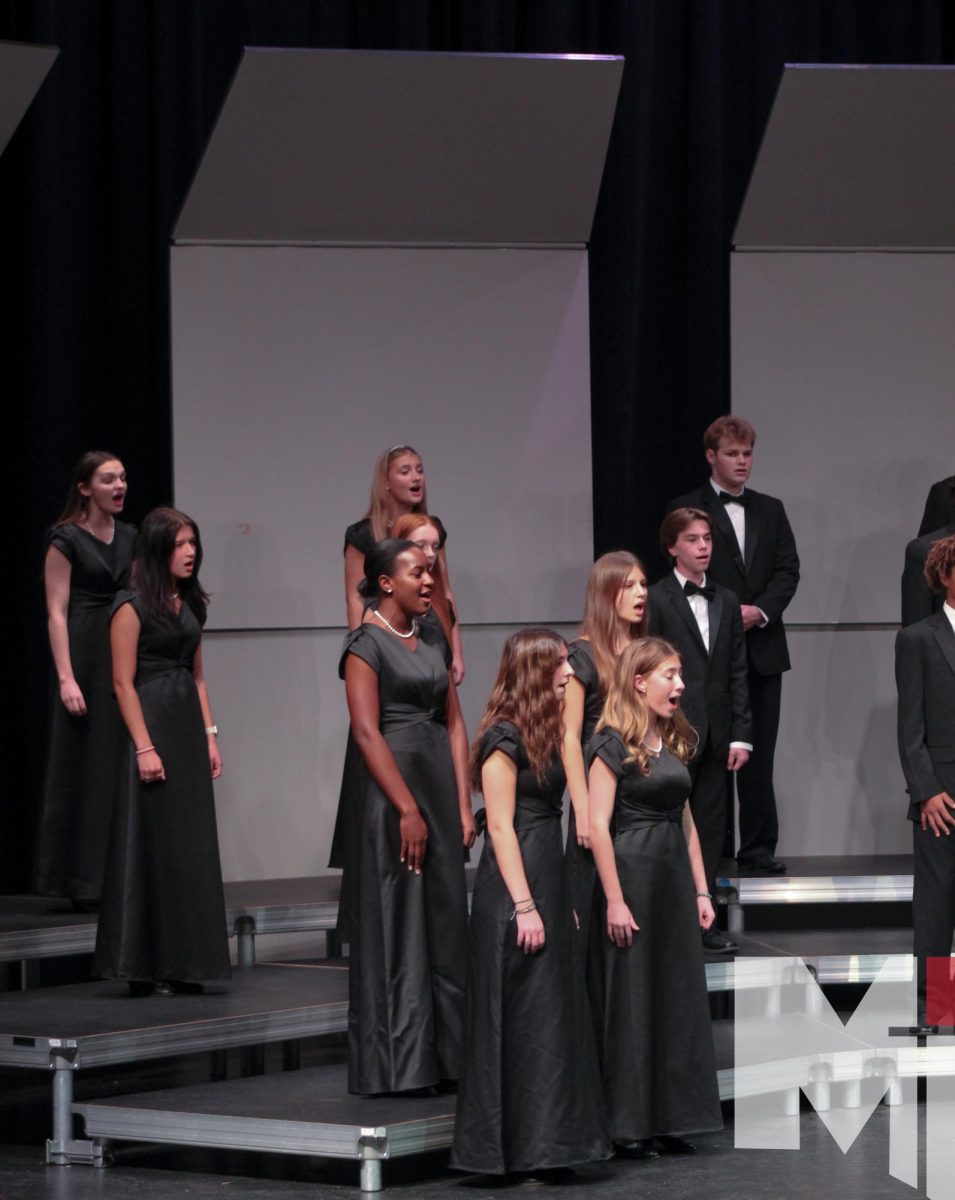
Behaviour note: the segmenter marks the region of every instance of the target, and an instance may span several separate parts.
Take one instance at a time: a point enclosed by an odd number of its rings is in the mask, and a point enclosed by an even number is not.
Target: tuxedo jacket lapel
[[[751,500],[745,511],[745,569],[747,573],[751,571],[760,534],[760,523],[758,515]]]
[[[934,628],[934,635],[951,669],[955,674],[955,632],[944,612],[939,612],[932,617]]]
[[[711,656],[715,648],[717,639],[720,631],[723,607],[723,598],[717,593],[709,604],[709,652]]]
[[[745,567],[736,534],[722,501],[718,498],[711,485],[706,484],[702,493],[704,510],[708,512],[716,525],[726,540],[732,559],[740,573],[745,575]],[[749,558],[750,537],[748,515],[747,509],[746,541],[747,545],[747,558]]]
[[[693,636],[698,647],[707,657],[709,652],[703,641],[694,613],[677,579],[671,572],[667,580],[667,593],[671,603]]]

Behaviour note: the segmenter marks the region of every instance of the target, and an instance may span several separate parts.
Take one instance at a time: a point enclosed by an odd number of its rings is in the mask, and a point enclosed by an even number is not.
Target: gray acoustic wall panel
[[[802,558],[802,581],[787,614],[793,670],[784,677],[783,711],[776,771],[783,854],[907,852],[912,844],[895,736],[894,625],[899,619],[899,586],[905,543],[916,534],[928,485],[955,470],[955,340],[951,336],[955,299],[955,256],[923,254],[735,253],[732,264],[733,408],[758,429],[752,485],[784,499]]]
[[[524,56],[248,49],[244,55],[176,228],[175,240],[192,242],[541,244],[588,241],[624,60],[586,56]]]
[[[307,876],[326,869],[339,793],[348,726],[344,687],[336,675],[343,636],[341,629],[314,632],[209,633],[204,640],[204,666],[220,736],[225,771],[215,787],[223,874],[226,880]],[[459,693],[468,730],[474,732],[495,677],[502,645],[511,627],[464,627],[463,636],[469,670]],[[557,627],[565,637],[573,637],[577,626]]]
[[[277,628],[339,626],[344,620],[342,550],[344,529],[366,512],[373,462],[382,450],[399,443],[414,444],[425,458],[430,508],[447,523],[452,580],[464,622],[575,621],[592,553],[587,257],[584,250],[503,250],[175,247],[172,251],[175,499],[201,523],[206,552],[203,578],[215,597],[210,620],[215,628]]]
[[[59,52],[57,47],[30,45],[0,41],[0,154],[4,150],[43,82]]]
[[[784,676],[782,714],[776,759],[775,786],[780,817],[779,856],[851,854],[911,853],[911,827],[906,818],[908,799],[896,751],[896,705],[894,683],[894,631],[877,629],[839,629],[815,630],[796,626],[788,637],[794,668]]]
[[[916,254],[736,254],[732,260],[733,409],[754,421],[759,434],[753,485],[783,497],[798,535],[804,578],[787,616],[802,622],[891,622],[899,620],[899,579],[905,542],[916,534],[928,485],[955,470],[955,256]]]
[[[817,66],[786,66],[733,240],[738,248],[950,248],[955,246],[955,67]]]

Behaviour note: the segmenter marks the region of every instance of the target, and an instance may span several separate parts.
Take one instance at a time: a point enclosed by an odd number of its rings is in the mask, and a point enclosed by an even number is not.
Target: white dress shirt
[[[707,654],[710,652],[710,642],[709,601],[702,595],[697,593],[685,597],[695,617]],[[681,573],[678,569],[674,568],[673,573],[677,580],[682,591],[685,591],[685,583],[689,581]],[[753,748],[752,744],[740,741],[734,741],[730,743],[730,748],[741,748],[751,752]],[[706,586],[707,581],[705,574],[699,586]]]
[[[703,596],[698,593],[685,597],[694,615],[704,646],[709,654],[710,649],[709,624],[709,601]],[[685,584],[689,581],[675,567],[673,572],[679,584],[681,591],[685,591]],[[700,586],[706,586],[706,579],[705,575]]]
[[[745,527],[746,515],[745,508],[741,503],[728,500],[724,504],[727,516],[734,530],[740,550],[741,556],[745,563],[745,548],[746,538]],[[729,490],[722,487],[711,476],[710,483],[718,499],[722,493],[733,495]],[[768,618],[763,610],[759,609],[762,618],[757,625],[761,628],[768,624]],[[745,491],[745,487],[735,494],[740,495]],[[719,503],[724,503],[721,499]]]

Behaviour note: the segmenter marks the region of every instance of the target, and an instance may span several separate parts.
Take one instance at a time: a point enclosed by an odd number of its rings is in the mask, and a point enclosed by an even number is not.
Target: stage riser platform
[[[341,1064],[276,1075],[119,1098],[107,1103],[74,1104],[73,1111],[83,1119],[86,1136],[98,1141],[105,1139],[260,1151],[270,1153],[351,1159],[359,1163],[362,1191],[377,1191],[382,1187],[381,1161],[449,1147],[452,1140],[456,1100],[453,1095],[430,1097],[355,1097],[347,1093],[347,1066]]]
[[[312,966],[276,965],[237,971],[229,983],[211,986],[204,995],[132,998],[122,983],[91,983],[8,994],[0,1000],[0,1065],[41,1069],[52,1073],[52,1137],[47,1145],[48,1161],[59,1164],[96,1162],[99,1156],[88,1143],[76,1143],[72,1136],[73,1077],[84,1068],[192,1053],[215,1051],[343,1032],[347,1027],[347,965],[336,963]]]
[[[345,1064],[314,1068],[287,1075],[239,1080],[73,1105],[73,1110],[84,1122],[86,1136],[103,1146],[113,1140],[260,1151],[265,1153],[353,1159],[361,1163],[361,1188],[369,1192],[382,1188],[381,1161],[450,1146],[453,1135],[455,1103],[453,1096],[418,1098],[365,1098],[348,1095]],[[798,1119],[801,1090],[808,1094],[820,1112],[835,1107],[858,1108],[863,1082],[877,1076],[881,1084],[885,1060],[876,1060],[870,1047],[847,1032],[806,1013],[776,1014],[750,1027],[750,1049],[756,1043],[763,1059],[755,1066],[733,1069],[733,1021],[714,1022],[720,1097],[725,1102],[744,1095],[765,1098],[767,1110]],[[893,1105],[903,1102],[903,1081],[927,1073],[955,1075],[954,1047],[929,1066],[923,1049],[900,1058],[898,1076],[885,1077],[885,1103]],[[774,1060],[774,1049],[781,1045],[813,1045],[813,1054]],[[914,1102],[913,1084],[907,1098]]]
[[[824,857],[791,859],[787,876],[755,876],[738,872],[730,859],[718,875],[721,902],[728,906],[730,929],[735,932],[743,932],[745,907],[779,905],[890,903],[911,903],[912,891],[912,865],[910,855],[886,855],[863,857]],[[338,872],[304,878],[235,882],[225,885],[228,934],[239,938],[239,962],[251,966],[256,957],[256,935],[320,932],[331,933],[336,929],[341,878]],[[0,898],[0,963],[94,952],[96,933],[96,916],[56,912],[57,903],[33,897]],[[467,871],[469,890],[473,883],[474,867]]]

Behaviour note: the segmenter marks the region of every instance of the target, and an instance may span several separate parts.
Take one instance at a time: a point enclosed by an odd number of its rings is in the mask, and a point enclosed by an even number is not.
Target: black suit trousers
[[[723,855],[727,829],[728,806],[727,764],[725,755],[717,757],[713,754],[712,742],[709,738],[703,750],[689,765],[691,777],[690,808],[699,836],[708,890],[714,892],[717,868]]]
[[[737,773],[737,789],[739,800],[740,847],[737,857],[741,863],[774,854],[778,839],[778,821],[773,780],[775,751],[780,717],[782,674],[761,675],[749,669],[748,680],[753,726],[753,748],[748,763]]]
[[[953,927],[955,923],[955,835],[936,837],[932,829],[922,830],[919,821],[913,821],[914,878],[913,917],[914,953],[918,961],[919,1018],[924,1020],[926,995],[925,964],[928,957],[948,957],[952,949]],[[939,996],[944,1006],[948,996]]]

